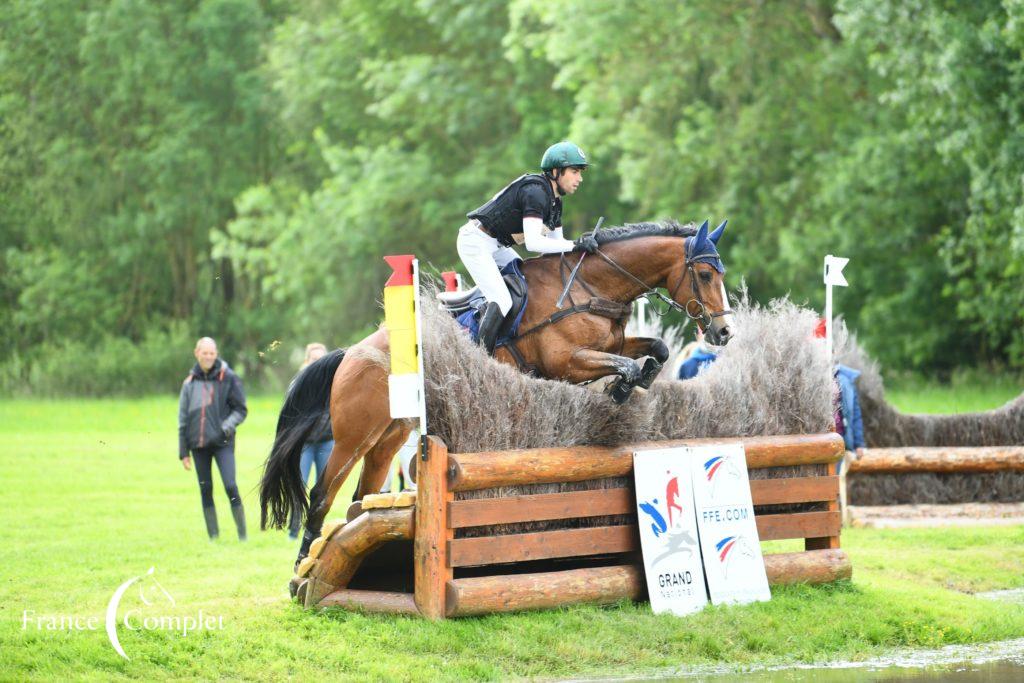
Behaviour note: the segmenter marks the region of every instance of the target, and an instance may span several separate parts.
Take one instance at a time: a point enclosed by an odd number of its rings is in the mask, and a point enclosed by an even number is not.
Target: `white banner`
[[[700,610],[708,603],[699,547],[691,481],[690,460],[685,447],[634,452],[634,469],[640,534],[647,585],[652,608],[655,613],[669,612],[679,615],[686,615]]]
[[[712,604],[743,603],[771,600],[752,504],[744,450],[741,444],[700,446],[689,448],[690,455],[687,459],[692,467],[693,494],[705,573]]]

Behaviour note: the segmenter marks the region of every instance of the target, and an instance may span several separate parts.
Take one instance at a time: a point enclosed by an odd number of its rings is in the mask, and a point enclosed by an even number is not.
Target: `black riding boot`
[[[503,321],[504,317],[498,304],[494,302],[488,302],[480,316],[478,336],[479,344],[485,348],[488,354],[492,355],[496,344],[498,333]]]
[[[238,537],[241,542],[247,540],[245,516],[243,505],[232,505],[231,508],[232,513],[237,529]]]
[[[218,538],[219,532],[216,510],[214,507],[203,507],[203,513],[209,537],[212,540]]]

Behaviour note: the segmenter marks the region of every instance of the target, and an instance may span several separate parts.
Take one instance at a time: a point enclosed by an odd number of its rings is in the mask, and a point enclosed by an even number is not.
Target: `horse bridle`
[[[657,298],[674,310],[681,312],[696,323],[702,332],[710,328],[714,318],[730,315],[732,311],[728,309],[709,314],[698,289],[694,264],[700,262],[711,262],[719,257],[711,254],[705,254],[692,257],[686,253],[684,264],[685,268],[681,271],[679,280],[669,293],[667,297],[645,283],[598,249],[595,253],[611,266],[630,279],[645,289],[641,295],[649,300],[652,296]],[[684,306],[677,303],[674,298],[688,272],[691,282],[692,296]],[[691,312],[691,304],[695,304],[695,312]]]

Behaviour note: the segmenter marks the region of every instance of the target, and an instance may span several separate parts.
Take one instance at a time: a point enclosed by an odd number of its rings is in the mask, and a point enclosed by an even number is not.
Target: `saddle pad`
[[[513,305],[506,317],[498,336],[497,346],[505,345],[515,337],[524,315],[528,299],[527,281],[521,270],[522,260],[517,258],[501,269],[501,273],[512,297]],[[482,298],[478,307],[463,312],[456,317],[457,322],[467,331],[474,342],[478,341],[480,311],[484,303]]]

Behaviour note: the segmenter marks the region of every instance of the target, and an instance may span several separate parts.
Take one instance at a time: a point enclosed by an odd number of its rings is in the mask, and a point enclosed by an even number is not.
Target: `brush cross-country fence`
[[[368,496],[353,507],[350,521],[327,524],[293,579],[299,600],[308,607],[339,607],[375,612],[414,614],[432,619],[644,598],[646,591],[640,552],[636,502],[632,482],[633,451],[640,449],[718,443],[744,444],[758,531],[762,541],[802,539],[804,550],[764,555],[769,584],[820,583],[851,577],[851,561],[840,548],[839,482],[833,466],[843,455],[842,437],[833,434],[686,440],[610,447],[570,447],[455,454],[434,436],[426,439],[426,457],[418,461],[417,492]],[[574,485],[583,482],[586,489],[539,494],[509,493],[506,488],[540,483]]]

